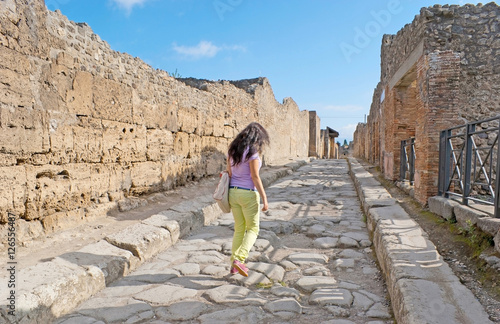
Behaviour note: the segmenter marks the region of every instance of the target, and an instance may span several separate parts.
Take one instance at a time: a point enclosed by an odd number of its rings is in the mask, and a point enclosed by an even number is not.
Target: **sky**
[[[175,76],[214,80],[237,80],[264,77],[269,79],[277,101],[281,103],[285,97],[291,97],[298,105],[300,110],[315,110],[321,120],[321,128],[331,127],[340,133],[338,142],[351,141],[356,125],[368,116],[374,90],[380,79],[380,53],[381,41],[384,34],[395,34],[419,14],[420,8],[434,5],[476,3],[463,1],[391,0],[45,0],[48,10],[59,10],[71,20],[77,22],[86,22],[112,49],[138,57],[151,66],[166,71]]]

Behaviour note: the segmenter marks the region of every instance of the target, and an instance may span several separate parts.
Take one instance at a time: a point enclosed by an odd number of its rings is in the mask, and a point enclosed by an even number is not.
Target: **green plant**
[[[178,78],[182,78],[182,77],[178,72],[177,67],[173,73],[169,73],[170,75],[171,76],[177,79]]]
[[[274,282],[271,280],[270,282],[266,283],[257,283],[256,286],[257,288],[262,289],[269,289],[273,286]]]

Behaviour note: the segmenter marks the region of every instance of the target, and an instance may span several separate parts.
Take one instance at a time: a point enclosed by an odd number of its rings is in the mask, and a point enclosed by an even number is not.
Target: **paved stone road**
[[[382,275],[377,268],[371,248],[371,243],[357,196],[348,172],[346,160],[316,160],[267,188],[270,205],[269,211],[261,215],[261,232],[248,261],[249,277],[228,274],[233,221],[231,214],[226,214],[211,225],[192,233],[127,276],[115,282],[82,305],[72,313],[58,320],[58,324],[139,323],[360,323],[380,324],[393,322]]]

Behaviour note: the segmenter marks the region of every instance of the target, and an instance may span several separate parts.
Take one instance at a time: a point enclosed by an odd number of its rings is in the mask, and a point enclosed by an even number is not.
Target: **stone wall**
[[[397,181],[399,175],[400,141],[415,136],[416,163],[415,172],[415,197],[423,204],[427,204],[427,199],[437,193],[439,134],[441,130],[468,122],[495,116],[500,112],[500,29],[500,7],[493,2],[485,5],[443,6],[437,5],[427,8],[422,8],[412,23],[405,26],[395,35],[384,35],[381,50],[381,79],[375,90],[372,104],[366,125],[359,125],[354,136],[356,156],[364,158],[380,166],[386,178]]]
[[[2,0],[0,4],[0,181],[0,224],[5,223],[8,211],[21,217],[19,235],[30,237],[57,230],[102,214],[124,198],[169,189],[206,176],[215,174],[225,166],[225,154],[232,138],[251,121],[259,121],[270,132],[271,144],[262,157],[266,164],[283,164],[291,159],[307,157],[309,153],[309,111],[301,111],[290,97],[278,104],[267,78],[236,81],[214,81],[175,78],[146,64],[138,58],[112,50],[87,24],[71,22],[59,12],[47,11],[43,0]]]

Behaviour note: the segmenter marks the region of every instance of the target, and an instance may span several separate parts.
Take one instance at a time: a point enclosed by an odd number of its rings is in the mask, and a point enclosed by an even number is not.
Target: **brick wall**
[[[500,14],[500,7],[493,2],[485,5],[443,6],[438,5],[422,9],[412,22],[404,27],[395,35],[384,35],[381,46],[381,77],[374,94],[372,104],[366,125],[358,125],[354,138],[356,156],[364,158],[373,163],[380,165],[386,178],[396,180],[399,174],[400,141],[414,135],[416,152],[415,197],[423,204],[427,204],[427,198],[437,193],[439,134],[441,130],[470,121],[478,120],[497,115],[500,111],[500,25],[498,18]]]

